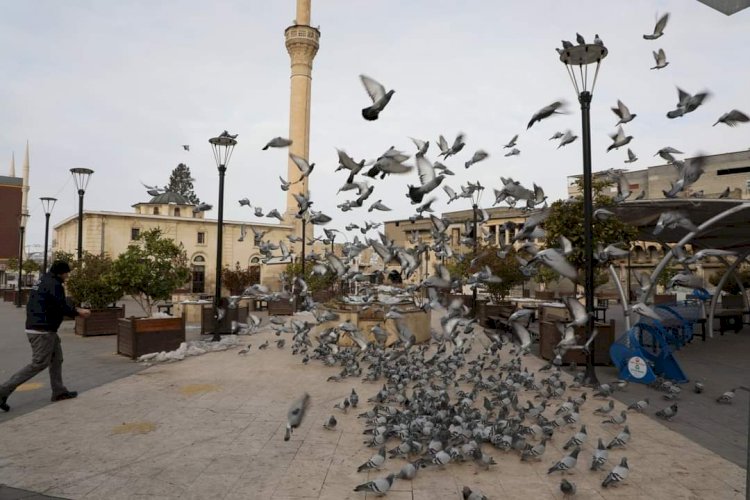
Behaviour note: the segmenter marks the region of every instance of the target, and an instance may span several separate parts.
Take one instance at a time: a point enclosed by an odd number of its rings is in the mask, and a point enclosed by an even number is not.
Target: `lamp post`
[[[593,252],[592,215],[593,210],[592,191],[590,119],[590,105],[601,62],[609,52],[603,44],[581,44],[560,51],[560,61],[564,63],[581,106],[582,118],[583,178],[584,223],[585,299],[588,316],[585,331],[587,341],[591,336],[594,328],[594,275]],[[594,366],[594,343],[592,342],[587,354],[586,369],[584,380],[584,385],[595,386],[598,382]],[[588,68],[592,63],[597,63],[590,89],[589,87]]]
[[[306,213],[305,213],[300,216],[302,224],[302,230],[301,253],[301,267],[302,279],[305,279],[306,263],[306,226],[308,221],[308,217]]]
[[[221,281],[222,261],[223,239],[223,216],[224,182],[226,169],[237,141],[236,140],[236,135],[231,135],[225,131],[217,137],[209,139],[217,166],[219,173],[219,188],[218,209],[217,232],[216,269],[214,304],[216,322],[214,330],[214,340],[219,333],[221,319],[218,315],[221,297]]]
[[[91,169],[85,168],[73,168],[69,170],[73,176],[79,197],[78,231],[78,239],[77,260],[80,262],[82,258],[83,244],[83,199],[90,177],[95,172]]]
[[[57,200],[56,198],[50,197],[40,197],[45,215],[45,235],[44,244],[43,263],[42,274],[47,273],[48,253],[48,244],[49,222],[51,213]]]
[[[473,187],[471,195],[473,218],[473,248],[474,258],[476,258],[478,253],[478,245],[479,241],[478,228],[478,218],[479,202],[485,188],[477,181],[476,185]],[[472,293],[473,300],[472,311],[473,314],[476,318],[477,308],[477,283],[475,283]]]
[[[16,302],[16,307],[22,307],[22,279],[23,257],[24,239],[26,222],[29,216],[27,212],[23,212],[18,216],[19,220],[19,243],[18,272],[18,276]]]

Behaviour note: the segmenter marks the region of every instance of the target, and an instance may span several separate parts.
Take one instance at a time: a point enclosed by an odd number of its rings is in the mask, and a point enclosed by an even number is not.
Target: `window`
[[[745,166],[747,167],[739,167],[724,169],[717,170],[717,175],[719,176],[737,174],[750,172],[750,166]]]
[[[197,234],[197,243],[200,244],[205,244],[205,232],[199,231]]]
[[[154,207],[153,210],[153,214],[155,215],[159,215],[160,211],[159,213],[159,207]]]
[[[140,233],[140,229],[138,228],[131,228],[131,240],[137,240],[139,237]]]
[[[182,214],[180,214],[180,209],[179,207],[175,207],[174,210],[174,216],[178,217]]]

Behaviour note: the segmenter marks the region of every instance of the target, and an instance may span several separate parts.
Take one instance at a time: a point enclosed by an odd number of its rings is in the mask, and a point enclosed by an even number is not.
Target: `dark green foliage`
[[[154,301],[170,299],[174,290],[186,283],[190,275],[186,253],[181,244],[176,244],[171,238],[167,238],[162,235],[161,229],[157,228],[142,232],[137,240],[128,246],[127,250],[116,259],[113,264],[113,273],[114,279],[124,292],[134,298],[147,314],[151,315]]]
[[[307,263],[306,266],[304,280],[308,286],[309,292],[314,292],[331,288],[336,283],[336,274],[330,271],[324,275],[312,274],[313,263]],[[294,279],[298,276],[302,276],[302,267],[301,262],[287,264],[284,274],[286,288],[290,290]]]
[[[81,265],[74,267],[66,283],[66,288],[75,302],[94,309],[102,309],[122,298],[123,292],[112,276],[113,263],[112,259],[106,255],[102,256],[85,252],[82,257]]]
[[[228,267],[224,267],[222,271],[222,280],[223,286],[229,290],[231,295],[240,295],[247,287],[260,282],[260,269],[258,266],[248,267],[244,269],[241,268],[239,262],[236,262],[233,270]]]
[[[189,168],[185,163],[181,163],[171,172],[169,183],[166,187],[166,191],[178,193],[183,196],[191,203],[196,205],[200,203],[200,200],[194,192],[193,181]]]
[[[493,283],[487,284],[487,290],[494,303],[502,302],[510,292],[512,288],[521,284],[527,279],[522,273],[518,262],[515,257],[515,251],[511,250],[502,258],[497,255],[498,247],[489,245],[478,248],[477,257],[475,261],[473,252],[469,254],[461,261],[456,260],[446,265],[452,277],[460,277],[465,279],[488,266],[493,274],[502,279],[502,283]]]

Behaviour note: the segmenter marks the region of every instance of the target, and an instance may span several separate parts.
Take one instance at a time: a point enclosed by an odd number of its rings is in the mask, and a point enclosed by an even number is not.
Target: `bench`
[[[506,306],[499,306],[494,312],[497,314],[487,316],[487,326],[488,326],[496,330],[502,329],[509,332],[511,330],[509,318],[516,311],[516,307],[512,305],[508,305]],[[532,320],[533,314],[529,316],[528,324]]]
[[[161,313],[164,312],[169,315],[171,316],[172,314],[173,303],[170,301],[171,302],[156,303],[157,311]]]

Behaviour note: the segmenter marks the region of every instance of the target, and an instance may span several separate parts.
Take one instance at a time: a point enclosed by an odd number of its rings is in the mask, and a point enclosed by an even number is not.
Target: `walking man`
[[[7,412],[11,409],[7,404],[7,399],[16,388],[48,367],[49,371],[53,402],[77,397],[77,392],[68,390],[64,385],[62,379],[62,366],[63,358],[60,339],[57,332],[64,316],[73,317],[77,315],[88,317],[91,310],[70,306],[66,301],[63,285],[70,272],[70,266],[64,261],[55,261],[49,270],[31,290],[26,309],[27,316],[25,326],[25,331],[32,349],[32,361],[0,386],[0,410]]]

